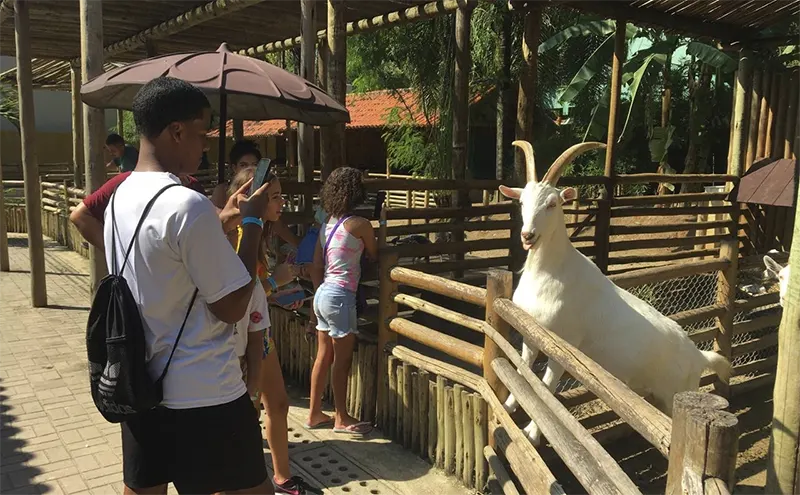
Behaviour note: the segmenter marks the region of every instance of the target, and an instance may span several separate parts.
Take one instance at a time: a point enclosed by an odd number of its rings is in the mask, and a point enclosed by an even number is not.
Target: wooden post
[[[777,101],[779,97],[781,80],[780,73],[776,72],[772,72],[771,86],[767,102],[766,129],[764,153],[763,157],[769,157],[771,153],[772,147],[775,122],[775,117],[777,110]]]
[[[735,304],[738,270],[738,241],[734,232],[733,239],[726,239],[721,242],[720,258],[730,261],[729,267],[720,272],[717,283],[717,304],[725,307],[725,313],[717,319],[717,333],[714,340],[714,350],[731,362],[732,356],[732,340],[734,328]],[[730,397],[730,384],[717,378],[715,385],[716,390],[721,396]]]
[[[496,64],[499,70],[496,76],[496,90],[497,94],[496,113],[496,180],[504,180],[504,167],[506,159],[507,139],[505,123],[510,113],[508,109],[510,98],[511,45],[510,41],[512,25],[511,15],[507,8],[501,8],[501,17],[498,28],[498,40],[495,54]]]
[[[124,138],[124,111],[121,109],[117,109],[116,113],[117,123],[117,133]]]
[[[610,244],[609,242],[610,236],[611,209],[612,199],[601,199],[596,200],[597,207],[594,242],[595,250],[595,263],[602,272],[607,275],[608,271]],[[613,191],[613,186],[607,186],[606,191]],[[608,181],[613,184],[613,177]],[[609,198],[613,198],[613,194]]]
[[[778,337],[778,361],[775,380],[773,403],[773,416],[767,470],[765,493],[786,495],[800,493],[800,297],[800,270],[791,270]],[[800,267],[800,242],[794,242],[791,247],[789,263]],[[800,208],[796,208],[795,213],[793,238],[800,239]]]
[[[745,162],[745,170],[749,169],[754,161],[756,154],[758,143],[758,133],[759,123],[758,119],[761,101],[761,86],[762,80],[761,71],[754,71],[752,89],[750,98],[749,119],[749,123],[747,141],[747,154]]]
[[[245,137],[244,135],[243,120],[239,119],[232,119],[233,135],[235,141],[243,140]]]
[[[758,134],[756,151],[754,159],[762,158],[766,156],[767,126],[768,122],[769,102],[769,98],[771,90],[772,74],[765,70],[761,84],[760,107],[758,121]]]
[[[379,276],[378,340],[377,349],[377,373],[382,373],[386,369],[386,345],[391,342],[395,342],[397,338],[396,334],[389,329],[389,321],[396,316],[398,309],[397,304],[394,300],[394,296],[398,289],[398,284],[391,280],[390,272],[393,267],[397,265],[399,259],[397,254],[388,254],[380,251],[378,264]],[[386,233],[387,229],[386,208],[381,211],[378,242],[379,251],[386,248]],[[377,389],[377,404],[388,404],[389,402],[386,398],[389,391],[383,385]]]
[[[627,24],[624,19],[616,19],[615,46],[612,65],[611,84],[611,90],[609,108],[607,143],[605,162],[605,177],[611,177],[615,174],[613,170],[617,137],[617,115],[620,102],[621,82],[623,65],[626,57],[626,30]],[[611,199],[613,196],[613,182],[609,182],[606,187],[607,195],[606,199]]]
[[[519,82],[516,122],[516,140],[523,140],[533,143],[533,117],[535,105],[535,96],[538,74],[537,69],[538,49],[541,27],[542,9],[535,7],[525,13],[522,47],[523,62]],[[514,171],[515,175],[514,179],[517,184],[525,184],[527,176],[525,158],[520,149],[514,155],[515,166]]]
[[[314,27],[315,17],[315,0],[301,0],[301,34],[302,38],[301,51],[300,76],[310,82],[314,83],[315,61],[315,43],[316,39]],[[301,183],[309,183],[313,181],[316,151],[313,126],[298,121],[298,159],[297,180]],[[313,194],[309,193],[303,196],[302,208],[305,213],[311,215],[313,208]]]
[[[70,213],[70,200],[69,185],[66,179],[62,181],[64,208],[64,215],[63,222],[64,236],[63,240],[65,246],[70,247],[69,236],[69,227],[70,223],[69,219]]]
[[[704,490],[706,479],[719,479],[727,486],[729,494],[733,487],[735,478],[734,474],[738,449],[738,420],[734,414],[723,410],[728,404],[725,399],[711,394],[696,392],[681,392],[675,396],[666,491],[666,495],[711,493]]]
[[[44,247],[42,228],[42,214],[38,165],[35,152],[35,127],[33,88],[32,81],[30,24],[29,15],[29,0],[14,0],[17,83],[19,107],[19,118],[27,224],[28,246],[31,268],[31,302],[33,307],[42,307],[47,305],[47,296],[45,272]]]
[[[317,45],[318,53],[318,84],[322,89],[327,91],[329,59],[329,51],[326,38],[319,40]],[[333,169],[329,147],[330,133],[330,127],[323,126],[319,128],[319,162],[321,171]],[[317,13],[324,12],[321,8]]]
[[[510,337],[510,326],[495,311],[493,305],[495,299],[500,298],[511,299],[513,291],[513,281],[512,272],[505,270],[493,269],[488,272],[487,276],[485,321],[506,339]],[[507,389],[498,378],[491,365],[494,359],[503,355],[495,343],[488,335],[484,339],[483,364],[483,377],[502,403],[505,401],[508,395]],[[494,439],[490,436],[490,445],[494,446]]]
[[[83,176],[84,172],[83,147],[83,119],[82,114],[83,106],[80,97],[81,76],[79,63],[71,62],[70,67],[71,98],[72,104],[72,151],[73,173],[73,183],[76,188],[82,187],[84,180]]]
[[[774,134],[770,156],[774,158],[783,158],[784,144],[786,125],[786,115],[789,103],[791,97],[790,93],[796,93],[796,88],[790,86],[792,81],[790,72],[784,72],[780,74],[780,92],[777,100],[775,104],[777,108],[775,115]]]
[[[5,208],[4,195],[4,188],[2,184],[2,166],[0,166],[0,271],[6,272],[10,271],[10,267],[8,247],[8,242],[7,231],[8,227],[7,222],[7,212]]]
[[[797,132],[798,100],[799,98],[797,88],[800,81],[800,74],[796,70],[792,72],[789,84],[790,90],[790,97],[786,113],[786,119],[784,139],[783,154],[783,159],[791,159],[792,155],[793,147]]]
[[[81,62],[82,81],[85,83],[103,72],[103,27],[102,0],[80,0]],[[103,152],[106,131],[105,126],[104,110],[84,105],[83,112],[83,126],[85,169],[85,189],[87,194],[96,191],[106,180],[105,162]],[[90,286],[92,296],[98,283],[107,273],[107,267],[103,251],[90,245],[89,249],[90,265]]]
[[[327,91],[335,100],[344,105],[346,104],[346,36],[344,15],[345,11],[344,0],[328,0],[328,23],[327,38],[329,50],[329,61]],[[346,165],[345,124],[337,124],[329,128],[326,153],[328,159],[322,170],[322,179],[326,179],[333,169]]]

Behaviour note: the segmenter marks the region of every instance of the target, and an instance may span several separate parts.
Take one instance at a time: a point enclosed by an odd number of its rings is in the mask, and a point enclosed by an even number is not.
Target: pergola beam
[[[459,8],[473,7],[478,4],[478,0],[438,0],[425,4],[412,7],[407,9],[347,23],[345,29],[346,36],[368,32],[392,26],[396,26],[428,19],[454,12]],[[241,55],[253,56],[283,51],[300,45],[302,41],[300,36],[289,38],[236,51]],[[318,40],[327,39],[327,28],[317,31],[316,36]]]
[[[144,30],[132,36],[104,47],[103,52],[104,58],[108,59],[130,51],[144,47],[149,52],[153,40],[167,38],[203,23],[221,16],[229,14],[260,3],[265,0],[214,0],[203,5],[184,12],[176,17]]]

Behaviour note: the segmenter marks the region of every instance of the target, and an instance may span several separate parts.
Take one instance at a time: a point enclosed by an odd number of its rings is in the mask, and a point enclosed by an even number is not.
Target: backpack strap
[[[116,275],[121,276],[127,264],[128,259],[144,221],[158,197],[168,189],[182,184],[174,183],[164,187],[157,192],[146,205],[130,240],[122,265],[119,271]],[[116,246],[116,238],[115,234],[116,228],[114,202],[116,194],[116,188],[111,198],[112,228],[112,270],[117,273]]]
[[[161,374],[157,380],[157,384],[163,381],[175,352],[180,339],[183,332],[194,303],[198,294],[198,289],[196,288],[193,294],[189,305],[183,321],[178,333],[175,343],[174,343],[167,362]]]
[[[325,263],[327,259],[327,250],[331,240],[336,231],[341,224],[352,216],[346,215],[339,219],[331,231],[330,235],[327,236],[325,244],[323,248],[323,259]]]

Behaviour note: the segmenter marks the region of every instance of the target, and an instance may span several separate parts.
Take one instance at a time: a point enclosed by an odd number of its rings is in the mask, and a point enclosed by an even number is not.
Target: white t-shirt
[[[248,333],[259,332],[263,331],[270,327],[270,322],[268,304],[266,294],[260,281],[256,281],[246,314],[240,321],[235,324],[234,329],[236,354],[240,357],[244,356],[246,353]]]
[[[162,405],[175,409],[197,408],[228,403],[247,393],[234,346],[232,325],[222,322],[211,313],[208,306],[247,284],[252,278],[224,235],[217,212],[209,199],[186,187],[171,187],[157,199],[143,224],[123,273],[143,316],[149,375],[155,380],[163,371],[195,289],[200,289],[163,383],[164,398]],[[172,183],[180,183],[179,178],[169,173],[134,171],[117,189],[105,211],[104,236],[108,272],[113,273],[112,243],[112,203],[115,217],[117,262],[121,268],[125,252],[145,206],[160,189]]]

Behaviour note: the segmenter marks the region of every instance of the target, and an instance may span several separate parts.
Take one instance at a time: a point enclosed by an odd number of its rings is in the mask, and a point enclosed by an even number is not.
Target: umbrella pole
[[[218,184],[223,184],[225,181],[225,152],[227,109],[227,96],[225,93],[221,93],[220,98],[220,112],[219,135],[218,170]]]

